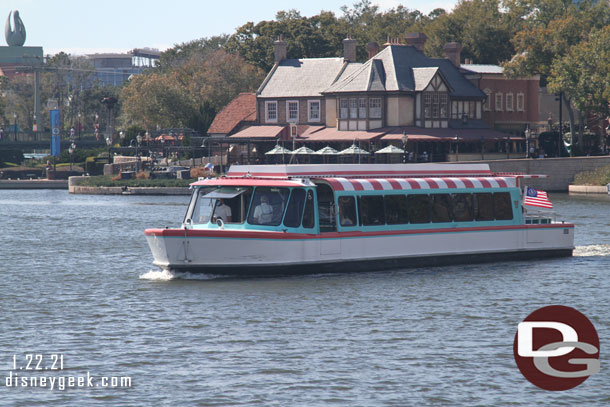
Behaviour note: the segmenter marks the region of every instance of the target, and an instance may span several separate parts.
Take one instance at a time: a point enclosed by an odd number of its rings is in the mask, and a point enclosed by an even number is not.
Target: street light
[[[15,113],[13,114],[14,120],[14,140],[17,141],[17,113]]]
[[[81,114],[79,111],[78,116],[78,139],[80,142],[81,138],[81,127],[82,129],[81,120]]]
[[[459,141],[460,139],[458,135],[456,133],[456,137],[455,135],[454,139],[456,143],[456,162],[459,162]]]
[[[139,148],[142,141],[142,137],[139,133],[136,137],[137,142],[136,147],[136,175],[139,171],[139,170],[140,164],[139,166],[140,161]]]
[[[408,135],[407,137],[406,132],[403,131],[403,134],[401,139],[402,143],[403,151],[403,163],[406,163],[407,161],[407,152],[406,148],[408,140]]]
[[[526,158],[529,158],[530,142],[531,131],[528,124],[527,126],[524,133],[525,133],[526,141]]]
[[[111,164],[111,153],[112,139],[109,137],[108,136],[105,140],[108,147],[108,164]]]
[[[72,172],[72,170],[73,156],[72,155],[76,148],[76,144],[73,142],[72,142],[68,150],[70,155],[70,172]]]

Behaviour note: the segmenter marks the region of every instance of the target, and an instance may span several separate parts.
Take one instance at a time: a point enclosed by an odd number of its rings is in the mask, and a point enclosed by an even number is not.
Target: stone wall
[[[527,180],[527,184],[531,187],[548,191],[560,191],[567,192],[569,185],[573,182],[575,174],[586,171],[591,171],[603,166],[610,165],[610,156],[597,156],[595,157],[553,158],[535,159],[497,160],[487,161],[474,161],[469,163],[488,163],[492,172],[516,172],[528,174],[532,174],[548,175],[548,178],[532,179]]]

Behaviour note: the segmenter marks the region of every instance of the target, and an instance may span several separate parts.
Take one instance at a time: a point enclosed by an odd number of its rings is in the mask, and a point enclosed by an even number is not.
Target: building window
[[[506,95],[506,106],[505,106],[507,111],[513,111],[514,109],[513,97],[513,93],[509,93],[507,94]]]
[[[503,109],[503,94],[501,93],[496,93],[495,96],[495,110],[498,111],[502,111]]]
[[[358,100],[355,98],[350,98],[349,101],[349,114],[350,119],[353,119],[358,118]]]
[[[359,117],[362,118],[366,118],[367,116],[367,99],[365,98],[360,98],[359,101]]]
[[[492,93],[490,89],[486,88],[484,91],[485,95],[486,93],[486,98],[483,107],[484,111],[490,111],[491,109],[490,103],[491,99],[491,95]]]
[[[320,115],[320,102],[319,100],[315,100],[313,101],[308,101],[308,121],[313,122],[319,122],[321,118]]]
[[[381,118],[382,116],[381,98],[370,98],[369,101],[369,112],[370,118]]]
[[[299,114],[299,105],[298,101],[287,101],[286,104],[286,121],[289,122],[294,122],[294,123],[298,122]]]
[[[347,119],[348,117],[348,99],[340,99],[340,118],[343,119]]]
[[[524,94],[522,93],[518,93],[517,96],[517,111],[524,111]]]
[[[433,118],[448,118],[448,98],[446,93],[434,92],[424,92],[424,116],[426,119]]]
[[[277,113],[277,102],[275,101],[268,101],[266,102],[265,103],[265,121],[268,122],[277,122],[278,118]]]

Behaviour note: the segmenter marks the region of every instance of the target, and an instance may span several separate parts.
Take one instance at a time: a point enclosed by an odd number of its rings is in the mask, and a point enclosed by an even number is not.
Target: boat
[[[540,176],[520,174],[493,174],[487,164],[343,164],[311,165],[233,165],[224,177],[201,179],[191,184],[193,193],[181,227],[148,229],[144,232],[156,266],[172,271],[202,272],[217,275],[244,275],[255,276],[383,270],[410,267],[433,266],[571,256],[574,248],[574,225],[558,219],[552,211],[532,211],[523,201],[523,189],[528,180]]]

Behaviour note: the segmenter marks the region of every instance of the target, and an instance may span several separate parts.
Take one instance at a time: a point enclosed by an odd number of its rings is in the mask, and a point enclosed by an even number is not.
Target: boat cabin
[[[191,185],[195,190],[184,221],[184,227],[197,229],[264,230],[303,234],[318,234],[340,232],[386,231],[412,229],[430,229],[522,224],[521,195],[515,176],[504,177],[491,174],[487,166],[412,164],[411,165],[359,166],[353,169],[348,166],[314,166],[317,173],[311,173],[308,165],[292,166],[233,166],[231,172],[225,177],[201,180]]]

